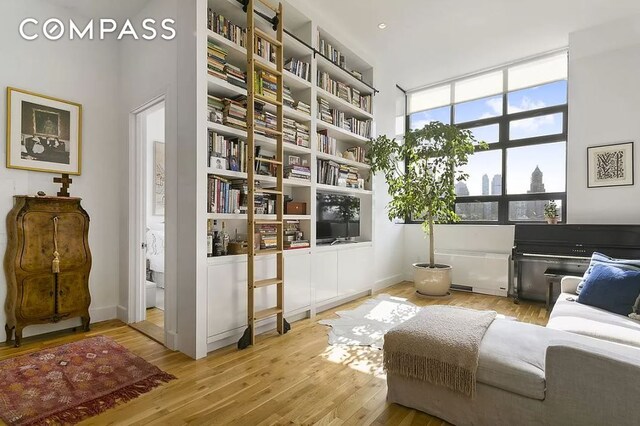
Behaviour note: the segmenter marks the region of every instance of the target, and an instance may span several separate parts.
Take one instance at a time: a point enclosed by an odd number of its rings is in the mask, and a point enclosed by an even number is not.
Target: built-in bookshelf
[[[297,210],[285,211],[285,229],[298,240],[309,241],[308,245],[285,244],[285,299],[288,313],[319,308],[320,303],[333,303],[339,299],[370,288],[365,260],[373,256],[373,182],[366,159],[366,142],[375,135],[374,110],[373,67],[349,48],[349,40],[337,40],[317,22],[286,4],[284,15],[285,28],[284,47],[285,70],[283,76],[285,91],[284,107],[285,171],[284,188],[285,199],[295,203]],[[206,71],[207,91],[206,130],[208,144],[206,158],[200,159],[206,166],[201,178],[207,189],[207,208],[196,217],[208,224],[215,221],[219,231],[223,224],[231,239],[244,240],[247,234],[247,213],[243,203],[243,183],[247,180],[246,166],[242,160],[246,153],[247,132],[243,120],[243,97],[247,97],[246,78],[246,43],[243,38],[246,16],[237,0],[208,0],[207,52],[201,52],[208,58]],[[247,300],[238,291],[246,288],[246,254],[229,253],[225,256],[206,258],[209,288],[208,343],[219,342],[242,331],[246,320],[242,310]],[[316,244],[317,224],[319,220],[316,197],[320,194],[356,197],[360,205],[360,236],[351,244],[329,246]],[[269,129],[277,109],[267,103],[257,106],[261,130],[255,137],[256,157],[264,159],[256,173],[256,186],[268,191],[256,190],[260,211],[256,211],[255,220],[274,221],[278,218],[271,210],[269,190],[276,182],[268,161],[275,152],[276,141]],[[261,42],[258,57],[267,70],[256,77],[258,93],[270,97],[273,80],[267,69],[277,69],[270,57],[270,47]],[[325,282],[322,273],[311,272],[318,266],[318,272],[333,271],[343,277],[334,284],[311,291],[311,282],[317,278]],[[340,53],[342,60],[335,64],[321,48],[321,40]],[[273,230],[267,226],[259,231],[265,236],[264,249],[273,243]],[[261,270],[268,279],[274,272],[269,269],[269,256],[260,256],[267,259]],[[271,33],[269,24],[258,17],[256,23],[264,32]],[[321,175],[324,164],[332,170],[331,183]],[[215,204],[211,199],[212,190],[216,195]],[[220,307],[235,306],[231,310]]]
[[[291,201],[306,204],[306,211],[296,217],[307,224],[305,239],[310,240],[310,249],[315,248],[316,194],[322,192],[348,195],[368,199],[362,206],[372,206],[372,181],[369,176],[370,167],[366,162],[365,144],[375,131],[373,120],[374,96],[372,66],[351,51],[347,42],[341,42],[311,20],[288,7],[285,13],[285,27],[292,35],[285,35],[285,69],[283,78],[286,88],[284,112],[286,130],[285,161],[303,167],[302,178],[285,179],[285,191]],[[209,0],[207,33],[209,65],[207,79],[209,104],[207,133],[223,141],[239,147],[247,137],[246,127],[238,124],[243,119],[242,102],[246,94],[246,17],[239,2],[232,0]],[[206,180],[217,179],[227,186],[237,185],[248,177],[237,156],[247,154],[240,147],[231,154],[208,151]],[[246,213],[224,211],[224,213],[208,212],[207,219],[228,222],[231,228],[243,228]],[[275,69],[272,47],[265,41],[260,40],[255,48],[259,59],[268,68]],[[276,141],[268,131],[256,135],[256,144],[267,156],[275,149]],[[264,114],[265,128],[276,111],[272,105],[265,103],[257,109]],[[266,172],[256,176],[257,185],[267,187],[277,180]],[[367,229],[361,229],[361,240],[370,241],[373,235],[372,220],[365,220]],[[267,71],[257,77],[257,81],[264,81],[265,94],[269,92],[270,76]],[[260,21],[256,24],[269,32],[269,24]],[[331,149],[323,149],[323,141],[331,140]],[[372,216],[372,211],[361,211],[364,217]],[[212,113],[211,104],[217,104],[217,113]],[[310,178],[305,179],[306,167]]]

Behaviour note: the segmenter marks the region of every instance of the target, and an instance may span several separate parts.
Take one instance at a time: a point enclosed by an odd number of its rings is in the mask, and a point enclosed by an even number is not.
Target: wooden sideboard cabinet
[[[16,196],[14,206],[7,217],[8,242],[4,262],[7,285],[7,298],[5,303],[7,342],[11,341],[15,331],[15,347],[20,346],[23,330],[26,325],[53,323],[80,316],[84,330],[88,332],[90,323],[89,308],[91,300],[88,283],[92,260],[88,240],[88,234],[90,218],[82,207],[81,198]]]

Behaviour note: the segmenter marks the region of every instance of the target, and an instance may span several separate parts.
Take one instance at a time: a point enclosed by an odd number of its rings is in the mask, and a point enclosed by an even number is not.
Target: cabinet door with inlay
[[[53,317],[55,312],[55,299],[54,295],[55,287],[55,282],[54,275],[50,274],[48,275],[35,275],[25,278],[23,282],[22,293],[22,297],[20,303],[20,313],[26,319],[38,320]]]
[[[58,303],[57,310],[58,314],[63,315],[81,311],[90,304],[89,293],[86,287],[87,278],[84,273],[72,272],[60,273],[58,279]]]

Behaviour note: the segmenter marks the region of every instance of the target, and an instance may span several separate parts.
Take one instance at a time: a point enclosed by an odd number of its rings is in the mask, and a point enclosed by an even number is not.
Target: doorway
[[[132,327],[161,343],[165,343],[164,313],[165,309],[165,186],[166,179],[165,164],[165,103],[163,97],[135,112],[135,196],[135,236],[132,260],[134,264],[132,282],[134,297],[133,315],[130,315],[130,323]]]

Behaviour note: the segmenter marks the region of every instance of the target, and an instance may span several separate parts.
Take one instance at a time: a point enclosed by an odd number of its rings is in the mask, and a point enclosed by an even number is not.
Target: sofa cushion
[[[544,371],[545,355],[549,340],[549,334],[553,334],[553,330],[548,330],[543,327],[508,320],[496,319],[486,332],[480,346],[477,378],[479,382],[534,399],[543,400],[545,396],[545,376]]]
[[[604,309],[613,313],[627,316],[632,313],[636,300],[640,294],[640,271],[630,270],[625,270],[616,266],[600,264],[593,266],[591,273],[583,281],[583,287],[578,298],[578,302],[584,304]]]
[[[640,260],[626,259],[616,259],[598,252],[593,252],[590,263],[583,276],[581,284],[580,282],[575,293],[579,294],[584,286],[585,281],[591,273],[595,265],[605,265],[616,266],[628,270],[640,271]]]
[[[640,321],[635,321],[625,316],[616,314],[594,307],[575,302],[577,296],[563,293],[558,299],[551,313],[547,328],[566,331],[618,343],[634,346],[640,348]]]

